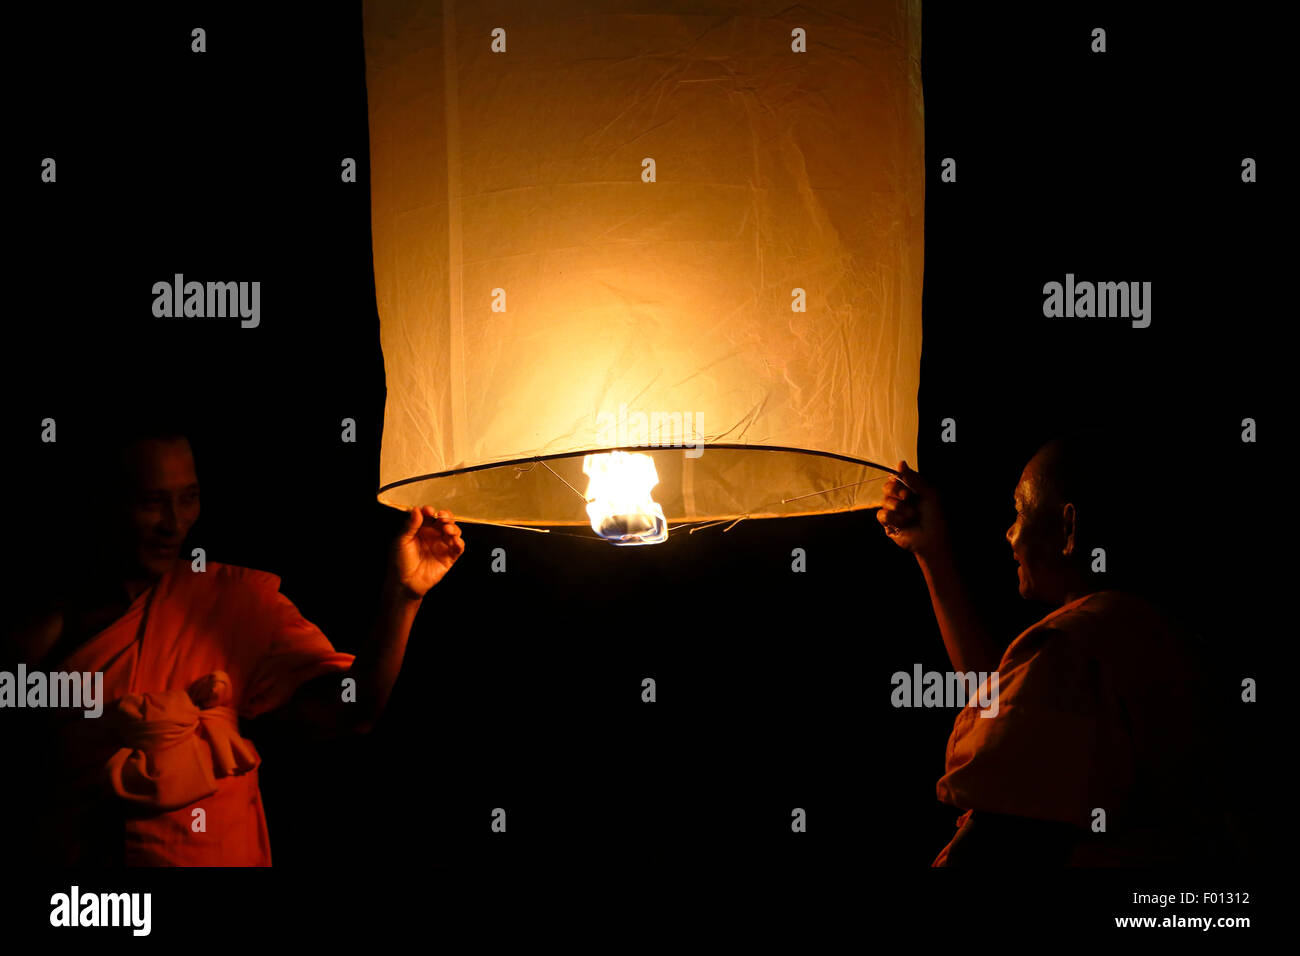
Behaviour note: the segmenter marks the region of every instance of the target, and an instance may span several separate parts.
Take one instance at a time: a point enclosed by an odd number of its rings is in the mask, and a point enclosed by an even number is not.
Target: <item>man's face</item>
[[[1054,516],[1047,497],[1047,491],[1035,458],[1025,467],[1014,493],[1016,518],[1006,535],[1018,565],[1019,593],[1025,600],[1054,601],[1061,576],[1061,550],[1059,514]]]
[[[125,453],[125,466],[128,543],[129,553],[138,566],[152,577],[162,576],[178,558],[181,545],[199,514],[199,488],[192,451],[187,440],[181,438],[172,440],[145,440],[132,445]]]

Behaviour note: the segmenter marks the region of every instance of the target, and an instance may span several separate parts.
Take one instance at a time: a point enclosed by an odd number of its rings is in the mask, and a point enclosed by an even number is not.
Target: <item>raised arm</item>
[[[939,497],[936,490],[904,462],[900,462],[898,468],[903,480],[891,476],[884,485],[884,502],[876,516],[889,538],[902,548],[914,554],[925,578],[936,617],[949,658],[956,672],[996,670],[1001,654],[979,619],[955,564]]]
[[[278,715],[293,722],[309,724],[325,732],[370,731],[384,709],[401,668],[411,628],[427,592],[438,583],[466,548],[452,514],[426,506],[412,510],[391,551],[376,623],[366,644],[359,651],[348,673],[326,675],[304,684]],[[339,682],[345,677],[356,679],[356,702],[342,702]]]

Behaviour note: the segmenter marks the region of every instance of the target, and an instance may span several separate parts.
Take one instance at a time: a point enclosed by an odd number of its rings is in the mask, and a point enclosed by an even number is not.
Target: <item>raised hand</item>
[[[420,599],[441,580],[464,551],[465,543],[450,511],[436,511],[431,505],[411,508],[405,526],[394,542],[390,572],[396,583],[401,586],[409,597]]]
[[[877,513],[877,519],[890,539],[909,552],[922,556],[948,546],[947,531],[936,490],[904,462],[900,462],[897,469],[903,479],[891,476],[884,484],[884,501]]]

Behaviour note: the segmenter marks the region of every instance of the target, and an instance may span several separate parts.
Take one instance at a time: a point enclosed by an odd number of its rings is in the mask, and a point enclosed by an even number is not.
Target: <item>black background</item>
[[[953,711],[891,708],[892,672],[948,667],[920,572],[866,514],[744,522],[640,549],[465,525],[468,552],[419,612],[400,680],[379,729],[357,743],[315,745],[254,725],[275,862],[334,888],[393,887],[412,873],[482,864],[628,875],[661,865],[689,871],[763,872],[915,884],[950,834],[957,812],[934,799]],[[6,517],[17,586],[87,554],[96,519],[84,506],[95,478],[79,454],[123,398],[155,397],[192,415],[204,501],[191,539],[210,559],[279,573],[284,593],[343,650],[353,650],[373,622],[386,547],[398,516],[375,502],[384,390],[371,265],[365,67],[359,3],[279,9],[182,4],[75,14],[52,7],[18,12],[10,27],[8,307],[4,352]],[[1184,9],[1138,17],[1127,5],[1047,4],[1020,9],[928,3],[923,27],[927,178],[924,325],[918,468],[945,491],[969,580],[991,626],[1008,641],[1046,611],[1020,601],[1006,533],[1019,470],[1041,443],[1076,422],[1124,423],[1151,435],[1149,458],[1114,462],[1114,480],[1130,488],[1134,521],[1158,514],[1175,529],[1161,575],[1178,608],[1216,648],[1226,702],[1259,670],[1276,624],[1269,608],[1278,475],[1258,458],[1279,437],[1283,263],[1271,24],[1243,6],[1205,22]],[[262,282],[262,326],[153,318],[151,285],[174,274]],[[1070,272],[1082,279],[1152,281],[1153,324],[1044,320],[1041,286]],[[1279,825],[1262,801],[1265,717],[1235,706],[1229,767],[1207,753],[1207,772],[1229,774],[1258,849]],[[870,910],[933,913],[970,892],[949,882],[862,902]],[[29,883],[39,924],[51,887],[67,889],[66,875]],[[508,809],[508,835],[488,831],[491,808]],[[1259,421],[1260,445],[1240,442],[1242,418]],[[1092,27],[1108,29],[1108,53],[1088,52]],[[793,806],[808,809],[809,833],[789,832]],[[38,181],[43,157],[57,158],[58,185]],[[209,53],[189,52],[192,26],[206,28]],[[1259,184],[1239,180],[1244,156],[1259,161]],[[39,442],[42,418],[58,420],[57,445]],[[339,182],[341,158],[357,159],[358,183]],[[1123,892],[1087,912],[1123,915]],[[357,444],[338,440],[342,417],[358,421]],[[941,183],[939,161],[957,158],[958,182]],[[792,548],[808,551],[808,573],[790,573]],[[509,572],[491,574],[489,554],[506,548]],[[639,700],[644,676],[658,681],[656,705]],[[957,419],[957,443],[939,441],[943,418]]]

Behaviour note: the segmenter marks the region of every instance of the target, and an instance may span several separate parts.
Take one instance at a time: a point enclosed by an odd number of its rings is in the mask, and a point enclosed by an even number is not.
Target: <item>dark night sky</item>
[[[11,87],[9,299],[4,376],[10,556],[32,578],[83,552],[96,519],[78,509],[95,477],[80,470],[79,451],[125,395],[175,400],[193,416],[205,504],[192,538],[212,559],[280,573],[284,592],[345,651],[369,629],[395,514],[375,503],[384,386],[370,256],[367,124],[360,4],[271,19],[226,9],[91,18],[72,31],[57,12],[27,13]],[[956,813],[933,798],[954,711],[892,709],[889,676],[897,670],[948,668],[920,572],[866,514],[745,523],[638,550],[466,525],[467,555],[423,606],[389,710],[379,730],[357,745],[305,745],[262,729],[263,787],[277,866],[558,859],[682,861],[715,853],[822,868],[924,868],[949,838]],[[926,263],[919,469],[946,492],[969,577],[992,626],[1008,641],[1045,611],[1021,602],[1005,533],[1018,472],[1039,444],[1071,423],[1118,421],[1152,436],[1148,460],[1115,462],[1114,480],[1130,487],[1134,521],[1157,516],[1169,527],[1163,581],[1217,652],[1229,702],[1242,674],[1256,673],[1272,617],[1267,606],[1274,475],[1259,457],[1281,429],[1279,327],[1278,187],[1266,83],[1270,63],[1245,20],[1142,22],[1123,10],[1053,4],[1029,18],[965,4],[927,4],[923,31],[927,170]],[[154,320],[149,286],[172,273],[263,281],[263,328]],[[1152,281],[1154,323],[1050,323],[1040,314],[1044,281],[1083,278]],[[1252,807],[1264,719],[1235,708],[1237,789]],[[477,824],[492,806],[511,807],[508,846]],[[816,833],[791,841],[789,807],[807,806]],[[1099,21],[1109,29],[1111,53],[1089,55],[1086,34]],[[59,159],[58,188],[41,186],[34,170],[46,154]],[[187,32],[201,21],[213,53],[191,56]],[[1261,183],[1239,183],[1241,156],[1258,158]],[[340,157],[358,158],[360,183],[338,182]],[[58,447],[40,445],[38,422],[58,419]],[[1239,422],[1257,418],[1262,445],[1242,445]],[[357,445],[336,440],[343,416],[360,423]],[[640,704],[639,681],[656,677],[660,703]],[[511,571],[491,575],[488,554],[507,547]],[[791,548],[808,550],[809,574],[788,572]],[[958,158],[958,183],[940,183],[938,161]],[[958,443],[939,442],[939,420],[957,418]]]

